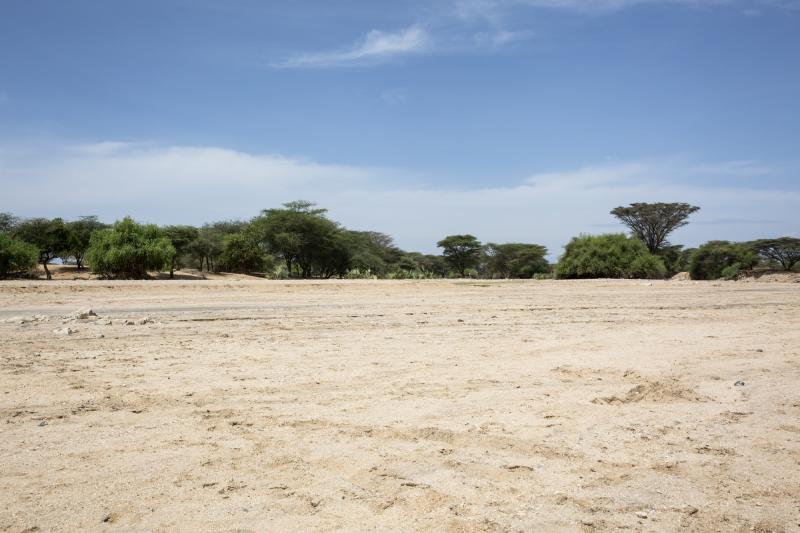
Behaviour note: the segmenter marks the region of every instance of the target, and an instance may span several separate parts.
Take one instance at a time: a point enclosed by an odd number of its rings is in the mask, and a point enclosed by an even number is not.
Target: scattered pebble
[[[642,511],[639,511],[635,513],[638,518],[642,519],[646,519],[648,518],[648,514],[647,513]]]
[[[741,380],[739,380],[734,383],[734,386],[744,386],[745,384],[745,382]]]
[[[48,425],[47,421],[43,420],[38,424],[39,427],[43,427]]]
[[[68,327],[63,328],[54,330],[54,333],[66,336],[71,335],[77,332],[77,330],[69,327]]]

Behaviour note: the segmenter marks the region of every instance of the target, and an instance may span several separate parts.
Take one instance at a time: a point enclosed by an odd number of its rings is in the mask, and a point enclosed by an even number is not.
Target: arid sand
[[[800,530],[800,283],[587,281],[583,282],[357,281],[293,282],[253,280],[127,282],[74,281],[0,282],[0,530],[319,531],[323,530],[528,531],[795,531]],[[90,307],[99,317],[64,318]]]

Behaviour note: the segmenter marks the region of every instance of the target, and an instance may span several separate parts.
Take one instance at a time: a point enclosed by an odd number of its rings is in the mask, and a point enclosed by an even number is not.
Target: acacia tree
[[[710,241],[698,247],[691,257],[689,270],[692,279],[701,280],[712,280],[722,278],[732,278],[742,270],[750,269],[758,263],[758,257],[752,249],[744,244],[725,241]]]
[[[284,261],[290,276],[295,275],[295,268],[300,277],[307,278],[316,276],[328,278],[334,275],[343,275],[349,267],[352,254],[347,245],[348,241],[338,224],[325,217],[326,210],[315,207],[313,203],[301,200],[284,204],[284,209],[268,209],[263,211],[261,216],[254,219],[251,223],[252,230],[258,242],[262,243],[267,250],[280,256]]]
[[[549,264],[545,258],[547,251],[546,247],[536,244],[514,243],[499,244],[489,243],[485,248],[487,259],[487,273],[488,277],[517,278],[531,278],[534,274],[548,272]]]
[[[43,266],[48,280],[53,278],[48,268],[48,264],[53,260],[67,254],[72,240],[71,233],[62,218],[49,219],[43,218],[32,218],[19,223],[14,230],[14,236],[37,247],[39,253],[38,262]]]
[[[663,248],[668,245],[667,236],[676,229],[688,224],[687,218],[701,208],[685,203],[633,203],[626,207],[621,206],[613,209],[610,213],[617,218],[632,231],[633,235],[642,241],[650,252],[657,255]]]
[[[773,239],[762,239],[750,242],[749,245],[759,256],[768,261],[774,261],[780,264],[787,271],[791,270],[800,260],[800,238],[782,237]]]
[[[436,246],[444,249],[442,254],[449,265],[462,277],[466,277],[466,269],[474,268],[479,264],[482,253],[482,244],[472,235],[466,235],[454,235],[448,236],[438,242]]]
[[[96,216],[82,216],[77,220],[67,223],[67,226],[70,231],[70,244],[66,254],[74,257],[78,270],[84,269],[84,260],[87,249],[88,250],[91,236],[94,231],[107,228],[108,225],[99,221]]]
[[[0,233],[8,233],[12,231],[16,226],[19,222],[19,219],[11,213],[5,212],[0,212]]]
[[[198,237],[199,233],[198,229],[192,226],[182,225],[172,225],[163,228],[163,233],[171,242],[175,250],[170,262],[170,279],[174,278],[174,271],[179,265],[179,258],[190,251],[190,246]]]

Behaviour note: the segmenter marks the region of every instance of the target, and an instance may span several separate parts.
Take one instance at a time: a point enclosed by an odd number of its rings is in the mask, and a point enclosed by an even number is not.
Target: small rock
[[[104,334],[99,334],[95,337],[99,339],[105,338]]]
[[[462,323],[465,321],[462,319],[458,319],[457,322]]]
[[[697,513],[698,513],[699,509],[693,506],[686,506],[684,510],[688,515],[693,515]]]
[[[734,383],[734,386],[745,386],[745,382],[741,380],[739,380]]]
[[[123,322],[124,327],[125,326],[130,326],[135,325],[135,322],[133,320],[127,319]]]
[[[759,349],[754,350],[758,353],[763,353],[764,351],[764,350],[759,348]]]
[[[39,427],[43,427],[48,425],[47,421],[43,420],[38,424]]]
[[[638,518],[642,519],[646,519],[648,518],[648,514],[647,513],[642,511],[639,511],[635,513]]]
[[[72,316],[77,319],[81,320],[88,319],[91,317],[95,317],[98,315],[90,308],[84,310],[76,312]]]
[[[153,320],[149,317],[144,317],[140,319],[137,322],[138,325],[145,325],[153,322]]]
[[[69,327],[68,327],[63,328],[54,330],[54,333],[66,336],[71,335],[77,332],[77,330]]]

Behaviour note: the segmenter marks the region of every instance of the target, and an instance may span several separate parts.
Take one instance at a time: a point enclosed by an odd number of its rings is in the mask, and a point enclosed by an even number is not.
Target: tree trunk
[[[170,279],[174,279],[174,273],[176,260],[176,256],[173,256],[172,259],[170,271]]]
[[[48,261],[43,261],[42,264],[44,268],[46,274],[47,280],[51,280],[52,278],[52,276],[49,270],[47,265],[48,263]]]

